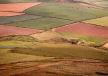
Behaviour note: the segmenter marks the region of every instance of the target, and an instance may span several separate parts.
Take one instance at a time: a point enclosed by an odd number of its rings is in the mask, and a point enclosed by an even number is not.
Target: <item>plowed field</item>
[[[77,23],[71,24],[60,27],[54,29],[55,31],[66,32],[80,34],[87,35],[96,37],[108,39],[108,27],[105,27],[97,26],[89,24],[79,22]]]
[[[35,33],[42,32],[42,30],[32,29],[28,28],[24,28],[12,26],[0,25],[0,37],[4,36],[15,35],[29,35]]]
[[[16,3],[12,4],[13,3],[9,4],[0,4],[0,16],[10,16],[21,15],[25,13],[21,13],[28,8],[32,7],[32,6],[40,4],[41,3]]]

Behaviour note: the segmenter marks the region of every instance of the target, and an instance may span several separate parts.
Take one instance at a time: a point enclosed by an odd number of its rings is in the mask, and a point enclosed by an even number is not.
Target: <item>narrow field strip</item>
[[[103,26],[108,26],[108,16],[104,17],[100,17],[102,18],[93,19],[84,21],[82,21],[86,23],[93,24]]]
[[[0,26],[0,37],[4,36],[15,35],[30,35],[30,34],[42,32],[43,30],[34,29],[26,28],[17,27],[13,26],[1,25]]]
[[[64,32],[66,32],[78,34],[87,35],[95,37],[103,38],[108,39],[108,27],[104,27],[96,26],[90,24],[78,22],[76,23],[67,25],[60,27],[52,29],[55,31]]]
[[[8,17],[0,17],[0,24],[5,24],[15,22],[28,20],[41,18],[41,16],[29,15],[25,14],[25,15],[14,16]],[[10,13],[9,15],[11,15]]]
[[[21,13],[9,12],[0,12],[0,17],[11,16],[22,15],[26,13]]]

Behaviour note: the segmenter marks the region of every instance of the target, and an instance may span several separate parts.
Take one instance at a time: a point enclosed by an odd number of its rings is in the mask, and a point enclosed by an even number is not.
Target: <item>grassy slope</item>
[[[82,22],[93,24],[104,26],[108,26],[108,16],[106,17],[105,17],[94,19],[84,21]]]
[[[7,25],[11,25],[14,26],[27,27],[31,28],[44,29],[48,29],[61,26],[72,22],[72,21],[65,20],[53,18],[49,18],[45,17],[43,18],[36,19],[30,20],[28,20],[20,22],[14,22]]]
[[[31,14],[45,16],[55,17],[65,19],[69,19],[75,22],[77,21],[81,21],[86,19],[90,19],[104,16],[108,15],[108,12],[105,10],[93,8],[80,8],[82,9],[72,8],[73,7],[83,7],[83,6],[79,4],[80,5],[76,4],[67,4],[53,3],[43,3],[45,4],[41,4],[37,6],[33,6],[33,7],[26,10],[25,11],[26,13]]]
[[[97,59],[108,60],[108,52],[104,52],[103,50],[100,50],[92,48],[75,45],[68,44],[64,43],[66,44],[58,44],[44,43],[38,43],[34,49],[25,49],[17,48],[13,49],[13,52],[18,53],[28,54],[33,55],[46,56],[50,57],[48,56],[55,57],[75,57],[90,58]]]
[[[94,44],[92,45],[97,45],[97,46],[101,45],[107,41],[107,40],[100,38],[98,38],[90,36],[78,34],[75,34],[63,32],[57,32],[60,34],[64,36],[70,37],[83,39],[87,41],[89,43]]]
[[[0,64],[5,64],[17,62],[31,61],[43,60],[48,59],[50,59],[50,57],[36,56],[23,54],[15,53],[13,53],[9,50],[11,49],[0,49]]]

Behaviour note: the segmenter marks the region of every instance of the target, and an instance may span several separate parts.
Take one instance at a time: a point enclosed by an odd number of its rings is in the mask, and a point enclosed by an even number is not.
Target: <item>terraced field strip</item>
[[[10,4],[0,4],[0,16],[10,16],[21,15],[25,13],[22,13],[23,11],[35,5],[41,4],[39,3],[13,3],[15,4],[12,3]]]
[[[0,37],[4,36],[15,35],[30,35],[30,34],[42,32],[43,30],[34,29],[26,28],[17,27],[13,26],[1,25],[0,26]]]
[[[93,19],[84,21],[82,21],[86,23],[93,24],[103,26],[108,26],[108,16],[104,17],[100,17],[102,18]]]
[[[78,34],[87,35],[95,37],[103,38],[108,39],[108,27],[95,26],[90,24],[78,22],[77,23],[66,25],[61,27],[55,28],[54,27],[53,31],[66,32]]]

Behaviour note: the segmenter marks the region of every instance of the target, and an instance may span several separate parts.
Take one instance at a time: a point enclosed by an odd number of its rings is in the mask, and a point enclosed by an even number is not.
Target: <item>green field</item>
[[[73,8],[71,7],[83,7],[85,6],[78,4],[80,5],[76,4],[72,4],[64,3],[66,4],[56,3],[44,3],[37,6],[34,6],[26,10],[25,9],[25,13],[30,14],[44,16],[50,17],[54,17],[59,18],[72,20],[73,22],[82,21],[87,19],[91,19],[99,17],[106,16],[108,15],[108,11],[106,10],[99,9],[95,8],[79,8],[81,9]]]
[[[25,15],[12,16],[8,17],[0,17],[0,24],[4,24],[14,22],[23,21],[33,19],[37,19],[41,17],[39,16],[29,15],[25,14]]]
[[[94,24],[102,26],[108,26],[108,16],[105,17],[94,19],[83,21],[83,22],[91,24]]]
[[[86,40],[86,41],[92,45],[99,46],[103,45],[107,40],[100,38],[98,38],[90,36],[78,34],[75,34],[63,32],[57,32],[60,34],[67,37],[78,38]]]
[[[35,55],[38,56],[36,55],[40,56],[53,57],[75,57],[88,58],[97,59],[108,60],[108,52],[106,52],[103,50],[101,50],[93,48],[76,45],[68,44],[67,43],[61,44],[46,43],[37,43],[36,47],[34,48],[29,49],[23,48],[16,48],[12,50],[12,52],[17,53],[27,54],[31,55]]]
[[[61,26],[67,24],[71,23],[73,21],[59,19],[53,18],[42,17],[42,18],[30,20],[27,20],[19,22],[14,22],[7,24],[10,25],[15,26],[26,27],[40,29],[46,29],[44,30],[48,29]]]
[[[36,56],[23,54],[16,53],[12,53],[11,50],[12,49],[0,49],[0,64],[5,64],[19,62],[32,61],[37,61],[42,60],[51,59],[51,57],[50,57]]]

